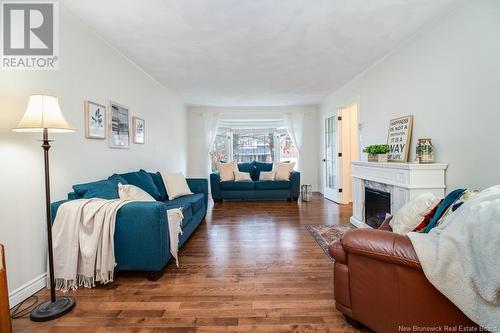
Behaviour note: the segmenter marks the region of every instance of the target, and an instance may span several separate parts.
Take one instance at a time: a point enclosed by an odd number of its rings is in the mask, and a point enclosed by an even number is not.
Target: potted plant
[[[382,144],[377,144],[373,145],[370,145],[364,148],[363,152],[367,153],[368,155],[368,161],[373,162],[387,162],[387,155],[389,151],[389,149],[388,145]]]

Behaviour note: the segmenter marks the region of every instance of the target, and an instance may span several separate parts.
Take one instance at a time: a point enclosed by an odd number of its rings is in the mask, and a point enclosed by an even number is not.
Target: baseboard
[[[10,293],[9,294],[9,304],[10,308],[15,306],[24,300],[33,295],[40,290],[47,286],[46,278],[47,280],[47,273],[43,273],[43,274],[37,277],[23,285]]]

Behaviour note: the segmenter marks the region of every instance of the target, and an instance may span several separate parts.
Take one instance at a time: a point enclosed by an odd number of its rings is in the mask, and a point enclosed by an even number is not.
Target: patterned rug
[[[332,242],[341,238],[346,231],[356,228],[353,225],[350,224],[346,225],[307,225],[306,227],[307,229],[331,261],[335,261],[330,255],[328,251],[328,245]]]

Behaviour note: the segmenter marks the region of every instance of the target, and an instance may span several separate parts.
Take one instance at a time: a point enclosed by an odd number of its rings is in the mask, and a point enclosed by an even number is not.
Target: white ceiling
[[[81,18],[111,44],[164,85],[181,95],[185,102],[192,105],[237,106],[265,106],[317,104],[327,95],[344,84],[397,46],[425,24],[450,10],[457,0],[105,0],[61,0],[63,4]]]

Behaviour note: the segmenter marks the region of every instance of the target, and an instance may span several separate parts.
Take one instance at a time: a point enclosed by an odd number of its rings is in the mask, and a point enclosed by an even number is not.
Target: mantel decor
[[[388,155],[389,149],[388,145],[382,144],[373,144],[375,145],[370,145],[364,148],[363,151],[364,152],[368,154],[368,161],[371,162],[387,162],[388,160]]]
[[[413,121],[413,116],[411,115],[406,116],[390,120],[390,123],[388,133],[387,145],[389,146],[388,161],[391,162],[408,162],[409,147],[411,142],[411,138]]]
[[[48,262],[51,299],[40,304],[33,309],[30,315],[31,321],[46,321],[55,319],[72,310],[75,305],[75,299],[70,296],[60,296],[56,297],[55,288],[52,237],[52,219],[50,202],[49,155],[50,144],[49,133],[65,133],[74,131],[66,121],[62,114],[57,97],[44,95],[31,95],[24,115],[17,127],[12,131],[21,132],[42,132],[42,146],[44,154],[45,197],[46,216],[46,220],[48,243]]]

